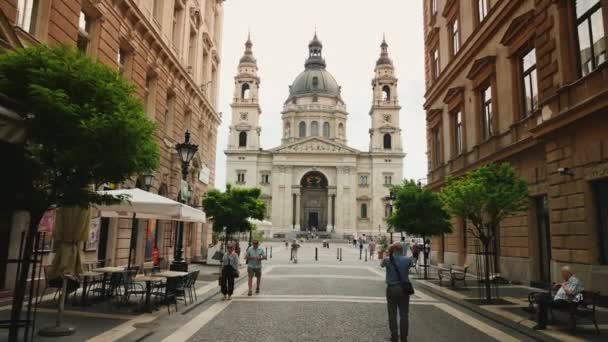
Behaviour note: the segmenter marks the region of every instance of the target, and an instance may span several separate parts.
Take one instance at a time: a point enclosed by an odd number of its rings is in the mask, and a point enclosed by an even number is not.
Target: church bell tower
[[[260,150],[260,137],[261,129],[259,122],[261,111],[259,104],[259,92],[260,80],[257,74],[257,62],[253,55],[251,39],[249,35],[245,45],[245,50],[244,54],[241,58],[238,67],[238,73],[235,77],[235,86],[233,100],[231,105],[232,111],[231,125],[229,128],[229,135],[228,150]]]
[[[370,152],[389,152],[402,153],[401,132],[399,118],[399,112],[401,108],[399,104],[397,92],[397,85],[398,81],[395,75],[394,65],[388,54],[388,45],[384,38],[381,45],[381,54],[376,63],[375,72],[375,76],[372,81],[373,93],[373,102],[369,113],[371,118],[372,123],[370,131]]]

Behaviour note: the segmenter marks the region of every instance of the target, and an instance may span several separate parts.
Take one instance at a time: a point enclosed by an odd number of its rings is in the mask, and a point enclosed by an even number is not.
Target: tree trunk
[[[12,305],[10,326],[9,331],[9,342],[17,342],[19,337],[19,328],[23,303],[26,291],[28,276],[33,252],[34,242],[38,228],[39,223],[44,213],[44,209],[43,211],[30,211],[30,221],[25,240],[23,255],[21,256],[22,260],[19,274],[17,274]]]
[[[490,241],[485,241],[483,242],[484,246],[484,276],[486,295],[486,300],[488,304],[491,302],[492,298],[491,292],[490,271],[489,245]]]

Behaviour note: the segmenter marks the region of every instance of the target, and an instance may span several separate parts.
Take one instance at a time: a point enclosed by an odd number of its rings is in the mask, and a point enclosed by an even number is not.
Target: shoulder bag
[[[398,277],[400,283],[404,293],[405,294],[409,296],[413,295],[415,292],[413,285],[409,281],[405,282],[402,279],[402,277],[398,268],[394,260],[394,256],[393,258],[392,254],[389,258],[391,265],[394,267]]]

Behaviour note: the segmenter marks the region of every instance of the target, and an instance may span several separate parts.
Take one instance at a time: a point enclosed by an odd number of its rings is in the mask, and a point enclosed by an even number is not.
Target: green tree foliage
[[[489,243],[494,239],[496,231],[501,221],[506,217],[516,212],[524,210],[528,207],[528,191],[526,182],[517,176],[516,172],[509,163],[489,164],[469,172],[460,178],[449,178],[440,195],[441,199],[450,214],[464,219],[471,223],[470,233],[484,243]]]
[[[392,225],[396,231],[423,237],[423,238],[440,235],[452,232],[448,213],[445,211],[437,193],[419,186],[412,179],[392,188],[396,197],[394,204],[393,214],[387,219],[388,223]]]
[[[100,195],[95,192],[95,186],[107,182],[119,183],[132,176],[156,168],[159,160],[158,148],[153,135],[155,126],[145,115],[139,100],[134,95],[134,88],[113,69],[93,61],[72,48],[36,46],[0,55],[0,96],[14,103],[13,109],[22,117],[27,134],[25,142],[18,146],[0,146],[5,167],[1,167],[2,179],[8,180],[0,203],[4,208],[24,210],[30,212],[30,224],[24,250],[24,260],[13,301],[12,321],[17,322],[21,309],[34,236],[43,213],[50,208],[64,206],[87,206],[91,203],[111,203],[121,199]],[[15,323],[11,329],[10,340],[16,340],[17,328]]]
[[[251,230],[253,225],[248,220],[248,218],[263,220],[266,210],[266,204],[261,198],[261,190],[258,188],[233,187],[234,186],[227,184],[226,192],[222,192],[218,190],[211,190],[204,195],[202,203],[206,214],[209,219],[213,221],[213,230],[221,233],[226,226],[228,235],[237,232],[246,232]]]
[[[523,179],[519,178],[512,166],[506,162],[501,164],[488,164],[467,173],[459,178],[449,178],[440,195],[449,213],[466,220],[469,233],[476,237],[483,245],[485,259],[484,266],[486,294],[486,300],[491,302],[489,257],[491,246],[496,243],[496,233],[502,220],[508,216],[526,209],[529,202],[527,184]]]

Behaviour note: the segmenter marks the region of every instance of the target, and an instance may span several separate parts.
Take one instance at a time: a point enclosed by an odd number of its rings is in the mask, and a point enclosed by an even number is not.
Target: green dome
[[[308,68],[298,75],[290,88],[290,96],[295,96],[307,94],[313,94],[335,96],[340,96],[340,89],[334,77],[329,72],[322,68]]]

